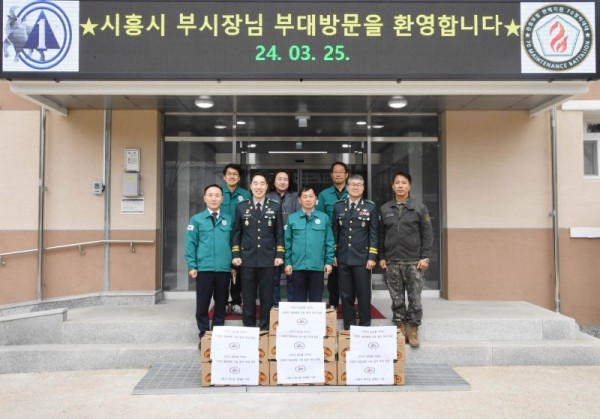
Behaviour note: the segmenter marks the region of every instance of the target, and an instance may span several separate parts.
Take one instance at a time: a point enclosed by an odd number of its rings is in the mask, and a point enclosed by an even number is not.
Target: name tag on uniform
[[[396,215],[392,212],[390,213],[388,213],[384,214],[384,218],[387,218],[395,216]]]

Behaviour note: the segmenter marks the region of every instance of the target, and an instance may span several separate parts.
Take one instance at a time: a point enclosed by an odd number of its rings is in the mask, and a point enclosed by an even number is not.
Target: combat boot
[[[418,325],[413,324],[409,324],[408,338],[410,346],[415,348],[420,346],[420,343],[418,335]]]
[[[407,335],[406,324],[408,323],[402,322],[399,324],[399,328],[404,337],[405,341],[405,343],[409,343],[408,334]]]

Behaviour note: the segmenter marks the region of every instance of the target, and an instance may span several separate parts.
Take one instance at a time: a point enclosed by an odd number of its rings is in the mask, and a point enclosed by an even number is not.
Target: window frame
[[[600,122],[596,121],[584,121],[584,135],[582,147],[582,150],[585,154],[585,144],[589,142],[594,142],[595,144],[596,154],[595,158],[596,174],[585,174],[585,156],[584,154],[583,171],[584,179],[596,180],[600,180],[600,132],[588,132],[588,125],[592,124],[600,126]]]

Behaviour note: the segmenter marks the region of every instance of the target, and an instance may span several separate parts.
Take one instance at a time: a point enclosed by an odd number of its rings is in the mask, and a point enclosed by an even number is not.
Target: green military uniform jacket
[[[430,257],[433,241],[433,236],[431,220],[427,208],[424,204],[410,197],[401,204],[397,204],[394,199],[384,204],[380,210],[381,217],[380,238],[380,259],[393,260],[408,262],[413,262]]]
[[[242,258],[242,267],[273,267],[275,258],[284,258],[283,221],[281,206],[278,201],[266,198],[259,218],[252,199],[243,201],[237,205],[236,215],[231,243],[232,258]]]
[[[235,220],[236,210],[236,205],[243,201],[251,198],[251,194],[247,189],[242,188],[238,185],[235,190],[231,192],[226,184],[223,184],[222,188],[223,190],[223,202],[221,205],[221,212],[227,212],[229,215],[231,220]]]
[[[350,201],[347,197],[345,200],[339,201],[334,206],[333,228],[334,238],[336,245],[336,255],[338,265],[361,266],[365,266],[368,260],[376,261],[378,253],[379,227],[379,223],[376,204],[372,201],[360,198],[352,215],[350,209]]]
[[[185,247],[185,255],[188,271],[195,269],[195,270],[208,272],[229,272],[231,268],[231,252],[230,243],[233,226],[231,217],[228,213],[221,210],[218,220],[214,220],[209,209],[206,210],[193,216],[190,221],[187,229]]]
[[[334,260],[335,246],[332,229],[327,215],[321,211],[315,210],[308,219],[303,209],[289,215],[285,229],[285,265],[291,265],[293,270],[323,271],[325,264],[332,265]]]
[[[348,194],[346,185],[340,193],[334,185],[333,185],[321,191],[318,196],[318,201],[315,209],[319,211],[323,212],[327,214],[330,220],[334,219],[333,218],[333,212],[335,204],[340,200],[347,198]]]

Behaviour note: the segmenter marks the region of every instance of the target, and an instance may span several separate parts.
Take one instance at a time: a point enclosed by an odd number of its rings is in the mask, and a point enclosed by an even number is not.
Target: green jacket
[[[247,189],[242,188],[238,185],[235,190],[231,192],[226,184],[222,184],[223,194],[223,202],[221,205],[221,212],[226,212],[230,216],[231,220],[235,220],[236,212],[236,208],[237,204],[243,201],[247,200],[251,198],[251,194]]]
[[[333,217],[334,205],[340,200],[347,198],[348,194],[346,185],[339,195],[337,188],[333,185],[321,191],[318,196],[318,201],[315,209],[319,211],[323,212],[327,214],[331,221]]]
[[[325,264],[332,265],[334,260],[335,248],[332,229],[327,215],[320,211],[314,210],[309,220],[303,210],[301,210],[289,215],[285,229],[284,239],[285,243],[285,265],[291,265],[294,270],[323,271]]]
[[[230,245],[231,235],[233,228],[232,219],[228,213],[223,211],[222,206],[219,217],[213,224],[213,218],[209,209],[195,215],[191,219],[187,228],[185,248],[185,255],[188,271],[195,269],[199,271],[212,272],[229,272],[231,268],[232,253]]]

